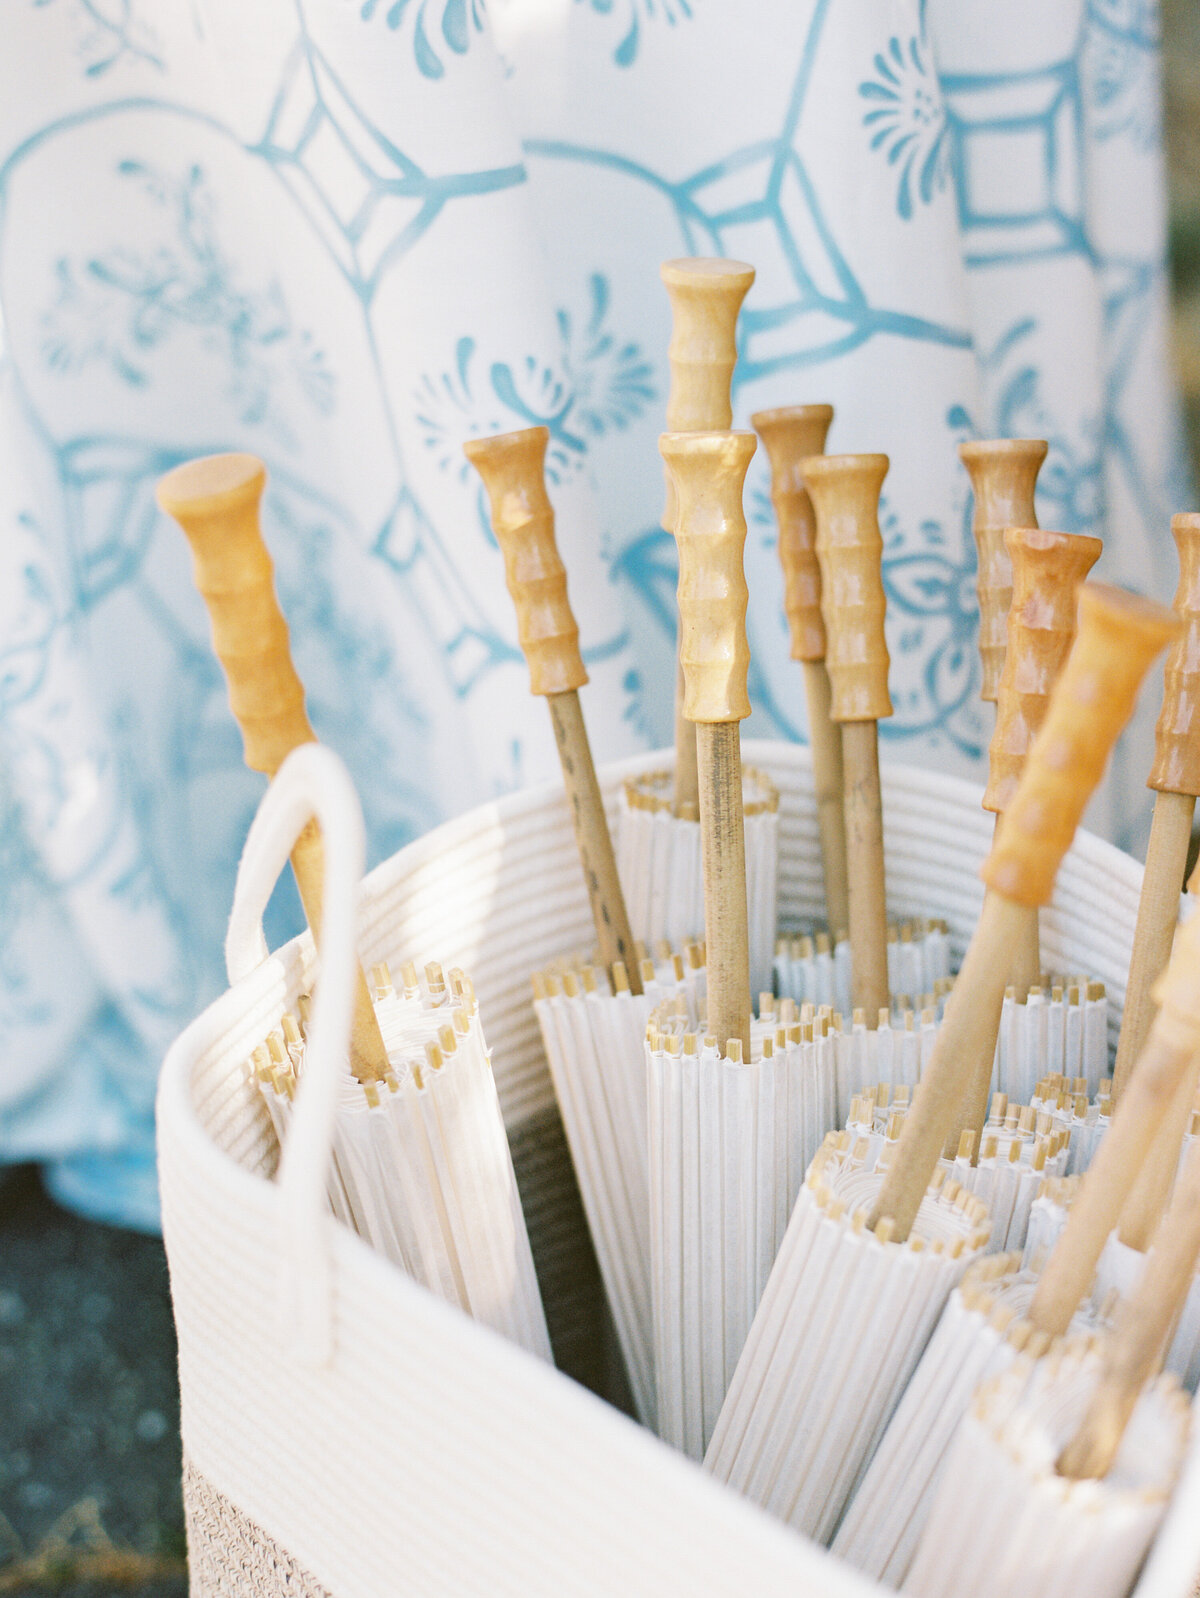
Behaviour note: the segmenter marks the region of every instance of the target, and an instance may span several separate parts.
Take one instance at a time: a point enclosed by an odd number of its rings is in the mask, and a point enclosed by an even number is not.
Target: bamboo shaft
[[[698,803],[698,774],[696,726],[684,714],[685,685],[684,670],[681,657],[683,624],[680,618],[677,634],[674,742],[675,746],[674,805],[676,815],[695,816]]]
[[[881,796],[875,721],[845,721],[841,727],[843,759],[849,929],[853,964],[852,1000],[854,1007],[864,1009],[870,1025],[876,1025],[879,1011],[890,1006],[887,966],[887,924]]]
[[[751,1001],[749,968],[744,826],[740,747],[740,722],[696,723],[707,952],[708,1028],[722,1050],[729,1038],[741,1039],[744,1060],[749,1061]]]
[[[1142,1252],[1149,1248],[1169,1200],[1178,1170],[1183,1138],[1189,1126],[1200,1069],[1200,1056],[1195,1056],[1185,1070],[1172,1101],[1121,1213],[1118,1234],[1121,1242]]]
[[[642,993],[641,976],[619,878],[599,785],[597,781],[577,689],[547,695],[568,800],[603,964],[608,967],[619,961],[624,963],[632,993]]]
[[[844,788],[842,727],[830,718],[831,687],[824,660],[804,660],[803,667],[819,832],[829,929],[835,939],[849,930],[849,900]]]
[[[1168,964],[1178,913],[1196,800],[1192,795],[1165,791],[1156,796],[1115,1065],[1112,1093],[1118,1103],[1151,1027],[1158,1006],[1150,994],[1153,984]]]
[[[965,1095],[984,1070],[990,1071],[1014,941],[1022,930],[1021,907],[994,892],[989,892],[956,982],[929,1063],[922,1076],[920,1092],[915,1095],[869,1224],[874,1227],[881,1218],[890,1217],[894,1224],[893,1238],[906,1240],[951,1129],[962,1113]]]
[[[1034,906],[1026,908],[1025,921],[1014,951],[1009,982],[1014,988],[1018,1002],[1025,1003],[1031,988],[1041,983],[1040,926],[1040,910]],[[996,811],[993,837],[998,832],[1003,819],[1003,812]],[[977,1129],[981,1128],[986,1115],[986,1095]],[[974,1115],[968,1123],[974,1125]]]
[[[1025,912],[1022,930],[1015,949],[1010,975],[1010,982],[1014,986],[1019,1002],[1025,1002],[1031,988],[1040,984],[1041,978],[1039,907],[1023,907]]]
[[[1174,1199],[1156,1239],[1137,1289],[1119,1308],[1115,1327],[1105,1344],[1101,1374],[1080,1427],[1057,1461],[1058,1474],[1074,1478],[1103,1478],[1115,1459],[1127,1424],[1145,1384],[1160,1368],[1168,1341],[1191,1284],[1200,1252],[1200,1147],[1191,1149]]]
[[[1153,1030],[1128,1082],[1126,1095],[1092,1161],[1085,1180],[1068,1213],[1066,1225],[1039,1280],[1028,1316],[1036,1328],[1056,1337],[1064,1334],[1090,1283],[1103,1246],[1118,1218],[1191,1060],[1191,1050]]]

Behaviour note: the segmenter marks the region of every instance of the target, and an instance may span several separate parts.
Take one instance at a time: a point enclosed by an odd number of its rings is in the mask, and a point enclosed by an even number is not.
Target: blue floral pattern
[[[670,26],[692,19],[698,0],[576,0],[586,5],[598,16],[607,17],[618,11],[622,18],[621,26],[624,30],[612,52],[612,59],[620,67],[631,67],[637,59],[641,40],[643,23],[663,22]]]
[[[885,50],[874,55],[874,75],[859,85],[858,93],[869,107],[861,120],[870,133],[870,149],[879,151],[898,173],[897,212],[905,221],[913,217],[914,199],[929,205],[935,193],[945,189],[949,174],[949,148],[945,113],[938,87],[927,61],[928,44],[916,35],[903,42],[893,35]]]
[[[362,22],[382,21],[387,30],[395,32],[411,20],[413,56],[416,67],[425,78],[437,80],[446,74],[446,50],[460,57],[468,52],[473,37],[484,30],[485,12],[482,0],[349,0],[357,6]]]
[[[1153,0],[1079,0],[1077,11],[1012,0],[1021,51],[1000,57],[979,25],[983,0],[895,0],[885,18],[828,0],[753,0],[754,11],[691,0],[565,0],[552,8],[485,0],[281,0],[249,44],[233,7],[193,0],[169,13],[139,0],[29,0],[6,19],[6,114],[0,164],[0,853],[0,1013],[10,1062],[0,1086],[0,1157],[43,1160],[57,1193],[99,1213],[153,1223],[153,1081],[166,1042],[222,983],[221,942],[238,850],[263,785],[247,770],[180,533],[156,511],[154,482],[180,459],[220,449],[253,449],[270,469],[262,520],[315,730],[347,758],[364,800],[373,863],[444,816],[557,769],[540,708],[531,701],[501,567],[463,440],[536,423],[549,428],[548,471],[589,673],[589,728],[599,759],[670,740],[677,553],[659,524],[668,313],[656,266],[671,254],[733,255],[758,268],[740,322],[734,423],[765,407],[828,397],[836,407],[831,449],[885,449],[893,460],[882,505],[895,754],[978,775],[987,732],[978,700],[970,497],[953,445],[964,436],[1035,433],[1051,443],[1038,494],[1044,524],[1103,533],[1111,575],[1172,591],[1157,552],[1183,489],[1165,430],[1162,236],[1142,198],[1158,191],[1157,21]],[[764,461],[748,477],[752,734],[802,735],[802,696],[788,651]],[[1142,774],[1118,755],[1112,831],[1134,837]],[[299,907],[284,887],[268,913],[272,942],[298,926]],[[732,75],[752,93],[711,93]]]
[[[294,388],[318,415],[328,415],[335,403],[335,382],[324,355],[308,330],[294,327],[278,281],[252,292],[239,283],[237,268],[221,248],[214,223],[215,203],[203,170],[197,165],[177,177],[141,160],[126,158],[115,167],[122,180],[139,185],[162,213],[164,229],[150,251],[119,246],[79,262],[58,259],[53,302],[41,317],[43,355],[49,366],[67,377],[83,371],[91,361],[104,361],[126,385],[144,388],[151,380],[146,358],[181,329],[198,329],[229,368],[231,398],[246,425],[261,425],[289,442],[296,437],[280,406],[280,392]]]

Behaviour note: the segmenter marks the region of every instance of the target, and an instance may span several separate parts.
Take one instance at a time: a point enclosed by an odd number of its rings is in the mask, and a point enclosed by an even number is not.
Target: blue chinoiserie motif
[[[881,507],[894,717],[884,729],[893,756],[980,775],[989,726],[979,703],[971,504],[954,446],[969,435],[1038,435],[1050,440],[1038,494],[1042,524],[1103,535],[1107,574],[1168,597],[1175,582],[1166,518],[1186,502],[1166,370],[1157,13],[1151,0],[1015,0],[1001,40],[985,0],[747,0],[263,0],[250,30],[241,0],[13,0],[0,59],[0,859],[0,1161],[35,1159],[67,1202],[136,1225],[156,1224],[152,1115],[156,1070],[171,1037],[222,984],[221,949],[236,860],[263,783],[246,769],[182,535],[155,510],[156,478],[192,454],[247,448],[268,463],[263,523],[315,730],[346,758],[364,798],[373,864],[447,815],[557,770],[543,714],[529,696],[502,568],[463,440],[536,424],[550,430],[547,471],[589,675],[588,724],[600,759],[670,740],[676,549],[660,526],[668,313],[658,263],[678,254],[731,254],[758,270],[740,322],[734,425],[759,408],[812,399],[835,404],[830,450],[885,450],[892,459]],[[774,525],[761,456],[748,477],[752,735],[804,738],[803,702],[781,612]],[[1110,832],[1137,841],[1143,771],[1131,744],[1109,781]],[[298,905],[284,888],[268,914],[272,943],[298,926]]]

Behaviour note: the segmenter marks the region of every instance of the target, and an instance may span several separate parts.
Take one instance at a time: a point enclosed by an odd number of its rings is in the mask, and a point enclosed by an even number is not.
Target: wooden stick
[[[304,692],[291,660],[288,628],[276,599],[272,563],[260,533],[259,508],[267,473],[262,462],[250,454],[228,454],[197,459],[175,468],[159,481],[157,495],[159,506],[179,523],[193,549],[195,580],[209,610],[215,649],[227,679],[232,710],[243,735],[245,764],[271,778],[293,748],[316,739],[305,710]],[[373,1006],[360,969],[358,974],[350,1049],[350,1068],[361,1082],[381,1080],[388,1070],[386,1052]],[[292,850],[291,862],[308,924],[319,947],[321,925],[324,855],[319,830],[314,820],[307,825]]]
[[[982,872],[989,893],[921,1083],[869,1223],[891,1218],[895,1239],[906,1239],[942,1150],[990,1076],[998,1021],[1014,940],[1023,924],[1013,908],[1049,903],[1057,870],[1118,735],[1130,715],[1138,687],[1153,656],[1180,630],[1171,611],[1106,585],[1092,584],[1081,589],[1078,636]]]
[[[1113,1098],[1118,1101],[1153,1020],[1152,984],[1166,965],[1179,910],[1179,898],[1190,842],[1196,795],[1200,793],[1200,593],[1200,514],[1181,514],[1172,518],[1172,532],[1180,559],[1180,577],[1173,606],[1185,624],[1186,632],[1169,653],[1164,667],[1165,695],[1156,730],[1156,753],[1147,785],[1157,791],[1113,1079]]]
[[[729,1038],[741,1039],[744,1060],[749,1062],[751,1001],[748,948],[748,916],[745,874],[745,849],[740,756],[740,724],[735,722],[696,723],[707,954],[708,1028],[724,1048]]]
[[[852,998],[855,1008],[867,1007],[867,1016],[878,1018],[880,1010],[890,1009],[887,954],[887,910],[877,726],[874,721],[847,721],[842,725],[845,823],[848,873],[848,914],[853,965]]]
[[[1183,1074],[1171,1104],[1162,1122],[1121,1212],[1117,1230],[1119,1240],[1128,1247],[1144,1252],[1149,1248],[1168,1204],[1178,1173],[1184,1137],[1190,1126],[1200,1072],[1200,1055],[1194,1055]]]
[[[1127,1425],[1144,1386],[1161,1367],[1171,1335],[1192,1284],[1200,1251],[1200,1143],[1190,1150],[1177,1190],[1135,1291],[1119,1305],[1113,1330],[1104,1343],[1100,1376],[1078,1430],[1059,1456],[1056,1471],[1065,1477],[1097,1479],[1106,1476],[1116,1457]]]
[[[1010,527],[1037,528],[1035,493],[1037,475],[1048,449],[1047,441],[1023,438],[964,442],[958,452],[969,474],[973,492],[973,532],[977,553],[977,589],[980,611],[981,699],[995,704],[1007,649],[1008,621],[1013,589],[1012,563],[1004,542],[1004,531]]]
[[[1155,1008],[1151,995],[1151,986],[1168,961],[1179,914],[1180,897],[1190,841],[1196,800],[1191,794],[1161,791],[1156,795],[1151,828],[1113,1077],[1113,1097],[1118,1103],[1152,1023]]]
[[[685,715],[698,726],[700,821],[704,870],[709,1030],[724,1048],[734,1038],[740,1042],[742,1059],[749,1062],[751,1002],[739,722],[751,713],[747,689],[749,652],[744,623],[748,597],[743,565],[746,525],[742,508],[743,482],[756,443],[754,433],[691,433],[662,434],[659,448],[673,480],[677,507],[675,535],[679,551],[680,656],[685,676]]]
[[[877,751],[877,721],[893,712],[887,686],[889,659],[884,633],[886,603],[882,579],[882,541],[878,521],[878,499],[889,462],[885,455],[811,456],[802,468],[816,514],[821,583],[821,610],[826,632],[826,663],[832,687],[831,716],[842,727],[844,808],[848,873],[848,917],[852,957],[852,1003],[876,1026],[880,1011],[891,1007],[887,975],[887,929],[882,820]]]
[[[830,715],[832,688],[824,660],[802,662],[809,722],[810,749],[813,763],[814,785],[829,931],[835,943],[849,934],[849,882],[844,798],[845,790],[842,728]]]
[[[1001,814],[1016,790],[1029,749],[1045,717],[1052,689],[1066,661],[1075,633],[1078,589],[1102,551],[1100,539],[1041,530],[1034,527],[1010,526],[1002,534],[1012,576],[1012,598],[1007,619],[1006,648],[998,685],[996,723],[989,751],[989,782],[982,801],[985,808]],[[1023,1004],[1031,988],[1040,982],[1041,964],[1038,909],[1030,906],[1008,978]],[[986,1098],[980,1108],[986,1116]]]
[[[830,716],[831,687],[825,665],[826,635],[821,610],[821,581],[816,546],[816,520],[801,466],[806,457],[822,454],[833,411],[829,405],[797,405],[757,413],[750,418],[771,458],[771,494],[779,528],[779,555],[784,574],[784,607],[789,626],[792,659],[802,662],[828,921],[835,939],[849,928],[848,886],[841,728]]]
[[[1192,919],[1179,930],[1168,967],[1154,988],[1159,1010],[1106,1133],[1094,1155],[1060,1237],[1040,1280],[1029,1312],[1036,1325],[1054,1336],[1064,1333],[1092,1277],[1104,1243],[1118,1219],[1186,1081],[1194,1082],[1197,1052],[1200,1048],[1200,920]]]
[[[489,500],[492,527],[505,562],[506,582],[516,610],[519,640],[529,668],[532,693],[547,697],[602,962],[609,969],[618,962],[624,963],[631,992],[642,993],[641,975],[577,690],[589,680],[579,651],[578,630],[568,599],[566,573],[556,547],[554,514],[545,489],[544,460],[549,434],[544,426],[467,442],[463,450],[482,478]]]
[[[659,270],[671,304],[673,322],[668,354],[671,378],[666,413],[668,432],[703,432],[728,429],[732,424],[731,385],[736,359],[736,323],[743,300],[755,278],[755,269],[746,263],[720,258],[685,258],[665,262]],[[675,813],[690,814],[698,796],[696,729],[683,712],[684,674],[677,647],[675,715]],[[665,473],[665,506],[661,526],[674,535],[676,514],[675,493],[669,471]]]

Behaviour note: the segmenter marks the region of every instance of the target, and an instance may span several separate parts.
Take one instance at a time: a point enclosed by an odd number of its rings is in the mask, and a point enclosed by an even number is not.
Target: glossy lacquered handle
[[[1008,527],[1037,528],[1034,498],[1037,475],[1048,448],[1047,441],[1022,438],[965,442],[958,449],[971,481],[973,493],[973,531],[977,552],[977,589],[980,611],[980,651],[983,677],[981,699],[996,702],[1007,648],[1008,617],[1013,591],[1012,563],[1003,538]]]
[[[666,431],[673,432],[728,430],[732,423],[731,384],[736,361],[736,325],[741,305],[756,276],[753,266],[730,259],[701,257],[670,260],[661,265],[660,274],[671,304],[672,332],[668,348],[670,386],[666,410]],[[666,500],[662,526],[673,533],[676,510],[670,473],[666,476]]]
[[[192,548],[196,583],[210,614],[215,650],[227,677],[231,706],[243,736],[246,765],[272,777],[291,750],[316,738],[305,711],[305,694],[291,660],[288,628],[276,598],[272,561],[260,533],[259,506],[267,475],[263,462],[249,453],[204,457],[175,467],[158,482],[157,503],[180,524]]]
[[[885,454],[813,456],[802,467],[815,510],[821,579],[821,606],[826,634],[826,665],[831,683],[831,716],[836,722],[879,721],[893,712],[888,690],[889,657],[884,630],[886,602],[882,578],[882,539],[878,519],[879,494],[890,462]]]
[[[791,406],[757,413],[750,418],[766,449],[771,467],[771,495],[779,529],[779,554],[784,576],[784,606],[790,633],[792,660],[821,662],[826,656],[826,636],[821,610],[821,578],[816,546],[816,518],[801,466],[806,458],[822,454],[834,411],[830,405],[816,404]]]
[[[482,478],[489,500],[491,523],[505,563],[506,583],[516,609],[519,641],[529,667],[531,691],[536,695],[550,695],[576,689],[589,681],[579,650],[579,632],[568,600],[566,572],[556,547],[554,514],[544,486],[544,461],[549,432],[544,426],[467,442],[463,450]]]
[[[747,688],[749,652],[745,623],[748,594],[743,565],[746,527],[742,504],[743,481],[757,443],[753,432],[669,433],[660,437],[660,451],[676,487],[677,505],[675,532],[679,553],[680,658],[685,676],[684,714],[690,721],[711,723],[739,721],[751,714]]]
[[[1156,730],[1155,758],[1147,785],[1157,790],[1200,796],[1200,608],[1200,514],[1179,514],[1172,518],[1172,532],[1180,559],[1180,578],[1173,605],[1185,628],[1167,655],[1164,671],[1165,688],[1163,703]]]
[[[1002,813],[1014,796],[1029,750],[1046,715],[1052,691],[1069,653],[1076,632],[1079,587],[1103,550],[1100,539],[1026,527],[1009,527],[1004,536],[1013,572],[1012,601],[1008,619],[1007,650],[999,687],[995,728],[989,749],[989,781],[983,800],[983,808]]]
[[[1080,817],[1103,772],[1115,741],[1131,714],[1139,686],[1154,656],[1181,631],[1181,623],[1168,608],[1104,584],[1087,584],[1080,590],[1078,630],[1069,657],[1054,690],[1044,723],[1030,751],[1017,791],[1004,813],[994,844],[981,873],[988,887],[1019,905],[1040,906],[1049,903],[1058,866],[1071,842]]]

